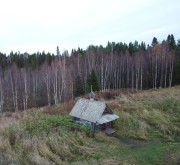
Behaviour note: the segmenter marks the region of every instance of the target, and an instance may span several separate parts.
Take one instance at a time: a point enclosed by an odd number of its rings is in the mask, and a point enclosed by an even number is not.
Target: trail
[[[113,136],[115,137],[120,141],[125,144],[131,147],[132,148],[138,148],[144,146],[144,145],[146,142],[139,140],[131,139],[121,136]]]

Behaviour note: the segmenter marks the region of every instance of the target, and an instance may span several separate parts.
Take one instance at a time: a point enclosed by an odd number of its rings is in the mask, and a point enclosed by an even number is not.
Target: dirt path
[[[143,146],[146,142],[138,140],[131,139],[120,136],[116,136],[117,139],[127,145],[131,147],[132,148],[138,148]]]

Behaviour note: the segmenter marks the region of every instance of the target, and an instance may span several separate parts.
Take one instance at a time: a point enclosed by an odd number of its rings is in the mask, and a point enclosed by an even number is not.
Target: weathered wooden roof
[[[100,119],[97,120],[97,123],[100,124],[106,123],[117,119],[120,117],[115,114],[105,114],[103,115],[102,115]]]
[[[86,99],[80,98],[82,99],[79,99],[75,105],[70,113],[70,116],[76,117],[81,119],[86,120],[91,122],[96,123],[98,119],[100,119],[106,107],[106,103],[101,101],[97,101]]]

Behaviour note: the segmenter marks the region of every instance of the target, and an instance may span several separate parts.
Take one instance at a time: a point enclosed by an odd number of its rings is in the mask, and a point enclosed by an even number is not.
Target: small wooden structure
[[[92,126],[93,133],[96,131],[94,130],[99,130],[104,132],[107,134],[111,134],[115,132],[115,131],[112,126],[112,121],[117,119],[120,117],[113,113],[111,109],[105,102],[101,101],[96,101],[92,98],[88,99],[80,98],[76,103],[73,108],[69,115],[73,117],[74,117],[75,121],[80,124],[88,124]]]

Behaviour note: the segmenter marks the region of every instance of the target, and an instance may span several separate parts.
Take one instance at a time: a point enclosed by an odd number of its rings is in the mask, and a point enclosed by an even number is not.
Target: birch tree
[[[47,96],[48,106],[51,106],[51,66],[50,66],[46,63],[42,65],[44,66],[41,67],[41,71],[44,82],[45,83]]]
[[[56,106],[59,102],[58,95],[58,77],[59,63],[58,61],[54,61],[52,64],[52,76],[51,80],[52,80],[53,94],[54,102]]]
[[[3,83],[3,79],[1,73],[0,75],[0,113],[3,112],[4,106],[4,94]]]
[[[23,109],[26,110],[27,110],[28,106],[29,91],[30,90],[29,87],[29,82],[28,84],[29,80],[27,70],[24,68],[22,68],[21,70],[21,74],[22,76],[21,77],[22,81],[21,79],[23,86],[23,94],[22,92],[23,100]]]
[[[9,75],[10,79],[11,88],[13,99],[14,110],[17,111],[18,111],[18,81],[17,83],[18,79],[18,72],[17,68],[15,64],[14,64],[10,67],[9,71]]]

